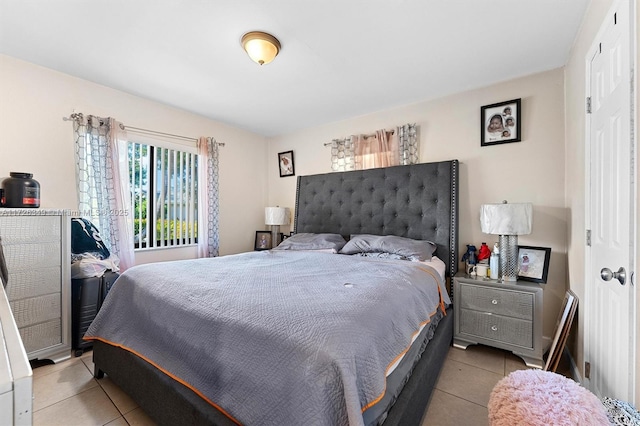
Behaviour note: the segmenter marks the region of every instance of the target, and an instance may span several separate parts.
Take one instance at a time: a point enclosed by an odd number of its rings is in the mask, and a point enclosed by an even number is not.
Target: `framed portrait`
[[[558,365],[576,312],[578,304],[577,296],[571,290],[567,290],[563,302],[556,324],[554,336],[544,368],[545,371],[550,371],[555,372]]]
[[[287,151],[285,152],[278,153],[278,162],[279,166],[280,177],[295,176],[294,162],[293,151]]]
[[[272,236],[270,231],[256,231],[255,243],[254,250],[258,251],[263,250],[268,250],[272,248]]]
[[[530,281],[544,284],[547,280],[549,265],[551,250],[551,248],[526,246],[518,246],[518,267],[517,278],[520,280]]]
[[[485,106],[481,106],[481,146],[487,146],[521,141],[521,98]]]

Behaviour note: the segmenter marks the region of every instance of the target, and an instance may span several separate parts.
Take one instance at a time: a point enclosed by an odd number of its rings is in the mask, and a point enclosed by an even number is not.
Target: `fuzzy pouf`
[[[491,393],[488,405],[488,412],[490,425],[497,426],[510,426],[517,425],[521,426],[574,425],[584,426],[591,425],[610,425],[605,408],[596,396],[575,382],[559,374],[538,370],[520,370],[512,373],[498,382]]]

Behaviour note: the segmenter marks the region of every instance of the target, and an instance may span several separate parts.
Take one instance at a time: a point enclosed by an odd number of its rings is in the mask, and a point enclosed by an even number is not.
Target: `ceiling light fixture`
[[[264,32],[252,31],[243,35],[241,39],[241,43],[244,49],[252,60],[261,65],[270,63],[278,54],[281,48],[280,42],[273,36]]]

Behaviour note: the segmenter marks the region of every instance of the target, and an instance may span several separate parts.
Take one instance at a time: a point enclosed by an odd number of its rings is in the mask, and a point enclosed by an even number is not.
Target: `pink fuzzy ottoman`
[[[577,425],[581,426],[592,425],[610,425],[605,408],[596,396],[575,382],[559,374],[540,370],[520,370],[512,373],[498,382],[492,391],[488,405],[489,423],[494,426],[517,426]]]

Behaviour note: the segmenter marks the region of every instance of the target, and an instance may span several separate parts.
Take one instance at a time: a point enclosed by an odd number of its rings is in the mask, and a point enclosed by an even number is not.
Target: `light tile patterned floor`
[[[93,378],[93,366],[91,350],[81,357],[55,364],[34,368],[34,426],[107,425],[111,426],[142,425],[154,425],[153,421],[123,392],[107,377],[98,381]],[[473,425],[487,425],[487,402],[493,386],[503,377],[516,370],[527,368],[521,359],[505,351],[482,346],[471,346],[466,350],[451,348],[439,378],[428,409],[422,422],[422,426]]]

